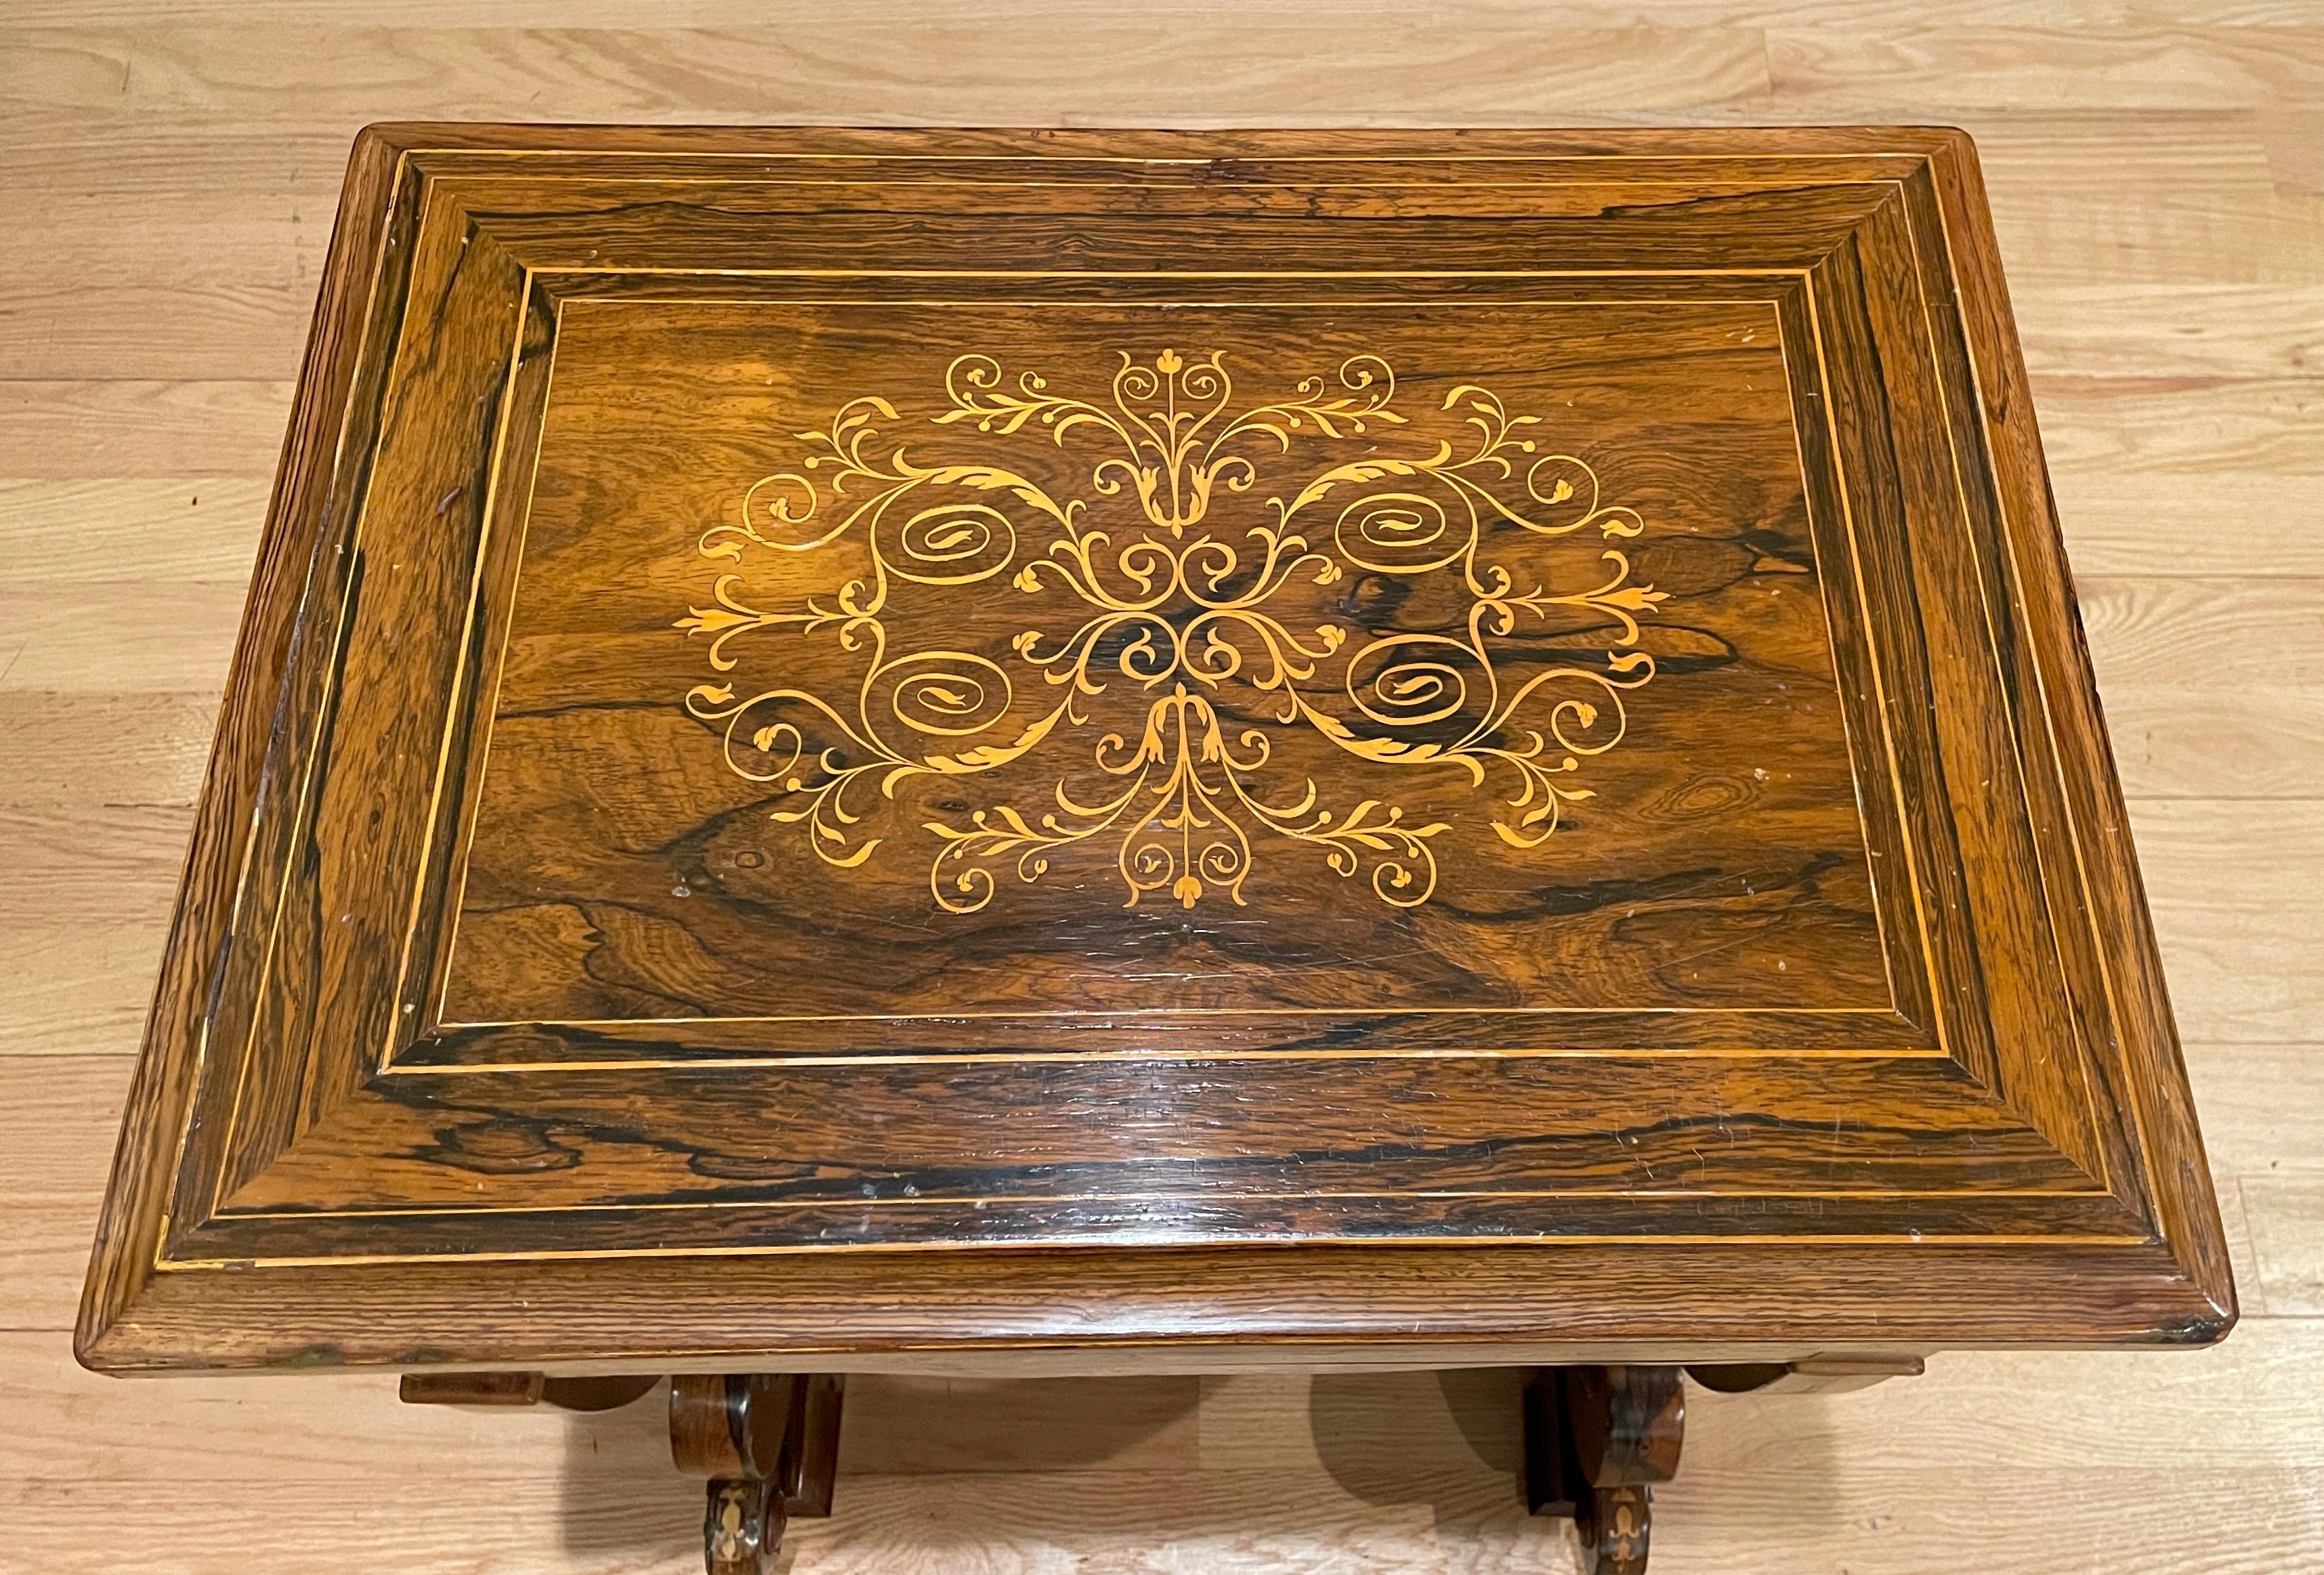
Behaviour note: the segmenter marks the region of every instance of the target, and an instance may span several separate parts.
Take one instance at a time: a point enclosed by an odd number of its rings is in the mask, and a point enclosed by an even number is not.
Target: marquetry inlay
[[[1457,382],[1435,401],[1446,435],[1414,432],[1387,359],[1360,354],[1258,402],[1239,399],[1228,351],[1122,352],[1102,396],[1083,397],[1097,369],[1009,370],[993,355],[961,355],[942,373],[943,407],[916,419],[876,393],[848,400],[824,426],[795,435],[809,450],[795,467],[760,478],[696,545],[721,570],[677,628],[707,638],[708,680],[685,695],[689,714],[722,726],[726,765],[781,794],[772,821],[801,826],[797,852],[851,870],[900,836],[932,842],[927,885],[937,907],[967,914],[994,900],[997,871],[1030,883],[1087,843],[1110,846],[1130,906],[1158,891],[1190,909],[1209,894],[1243,905],[1255,831],[1303,844],[1397,907],[1426,902],[1439,881],[1433,843],[1452,823],[1407,815],[1394,795],[1408,772],[1452,773],[1498,799],[1489,825],[1513,857],[1536,853],[1559,828],[1561,806],[1591,797],[1578,773],[1625,736],[1628,695],[1655,677],[1637,622],[1663,600],[1615,544],[1646,530],[1637,510],[1605,501],[1591,464],[1556,447],[1542,415],[1512,412],[1489,387]],[[1000,651],[897,639],[886,619],[892,603],[934,593],[1012,603],[1024,624]],[[918,807],[924,788],[1038,761],[1051,777],[1045,798],[1023,804],[989,794],[963,815]],[[760,553],[812,555],[831,564],[828,589],[762,607],[750,571]],[[1509,668],[1504,641],[1522,625],[1581,616],[1587,657]],[[787,683],[783,640],[832,642],[854,659],[846,689]],[[1363,769],[1322,781],[1280,758],[1277,731],[1305,729]],[[1074,451],[1080,487],[1066,493],[1011,466],[1012,450],[1030,443]],[[1528,539],[1575,539],[1584,552],[1512,566],[1506,550]],[[1341,589],[1364,580],[1388,589],[1368,604]]]

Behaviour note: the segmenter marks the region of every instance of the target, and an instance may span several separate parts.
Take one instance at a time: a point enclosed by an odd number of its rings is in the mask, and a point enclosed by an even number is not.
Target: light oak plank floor
[[[1831,1399],[1695,1396],[1682,1478],[1657,1497],[1659,1571],[2165,1571],[2232,1575],[2324,1570],[2324,0],[1285,0],[948,5],[912,0],[8,0],[0,6],[0,1571],[186,1570],[683,1571],[696,1568],[696,1490],[669,1471],[653,1403],[592,1419],[403,1409],[381,1378],[108,1383],[74,1368],[66,1334],[268,487],[348,138],[366,119],[442,117],[1079,124],[1954,122],[1979,137],[2066,528],[2235,1249],[2246,1319],[2217,1350],[2157,1356],[1949,1356],[1920,1381]],[[852,1394],[837,1517],[795,1533],[797,1575],[1564,1570],[1572,1534],[1521,1513],[1512,1378],[1458,1374],[955,1384],[862,1379]]]

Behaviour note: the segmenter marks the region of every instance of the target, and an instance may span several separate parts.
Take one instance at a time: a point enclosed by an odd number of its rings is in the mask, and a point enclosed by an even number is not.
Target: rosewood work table
[[[788,1515],[827,1508],[844,1374],[1224,1371],[1257,1366],[1526,1367],[1530,1501],[1576,1516],[1591,1568],[1643,1567],[1650,1488],[1677,1465],[1684,1368],[1720,1389],[1862,1384],[1944,1348],[2202,1344],[2232,1323],[2233,1292],[1970,143],[1950,130],[1111,134],[404,126],[358,139],[85,1303],[78,1349],[100,1371],[389,1368],[412,1400],[610,1405],[669,1378],[673,1446],[709,1483],[705,1547],[714,1572],[765,1569]]]

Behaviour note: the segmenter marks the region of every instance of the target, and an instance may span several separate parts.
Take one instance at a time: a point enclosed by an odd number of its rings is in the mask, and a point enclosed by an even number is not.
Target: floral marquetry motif
[[[1143,361],[1122,350],[1106,403],[1062,391],[1046,373],[963,355],[943,374],[945,407],[918,421],[880,395],[850,400],[821,428],[796,434],[809,454],[743,490],[735,519],[706,529],[697,552],[724,568],[676,628],[704,638],[714,678],[686,695],[689,714],[719,725],[731,769],[779,793],[773,821],[803,826],[799,847],[841,870],[861,866],[899,833],[933,840],[928,888],[940,908],[973,913],[994,899],[997,870],[1031,883],[1082,843],[1110,845],[1130,907],[1157,892],[1190,909],[1207,894],[1244,904],[1256,832],[1305,844],[1393,907],[1424,904],[1439,883],[1434,842],[1455,825],[1407,813],[1396,793],[1410,772],[1452,773],[1497,800],[1488,824],[1513,857],[1540,849],[1559,828],[1562,806],[1587,797],[1582,762],[1619,744],[1630,723],[1627,697],[1655,677],[1637,622],[1666,597],[1638,579],[1622,545],[1648,528],[1637,509],[1607,501],[1591,464],[1550,447],[1540,415],[1511,412],[1489,387],[1456,382],[1435,401],[1445,435],[1419,435],[1381,356],[1360,355],[1270,402],[1239,402],[1227,354],[1164,350]],[[1026,624],[999,650],[954,649],[897,639],[890,607],[936,593],[1012,600]],[[1023,761],[1049,773],[1040,801],[991,800],[955,815],[915,807],[924,784],[992,777]],[[749,681],[787,665],[767,637],[830,640],[859,659],[853,692]],[[759,606],[751,568],[758,553],[808,555],[832,562],[829,588],[792,605]],[[1510,666],[1506,640],[1556,618],[1589,657]],[[1281,731],[1303,732],[1359,766],[1347,790],[1286,760]],[[1071,490],[1011,464],[1011,449],[1030,443],[1075,455]],[[1405,581],[1440,580],[1433,619],[1398,621]],[[1511,547],[1568,539],[1584,551],[1512,562]],[[1379,619],[1343,589],[1358,580],[1387,590]]]

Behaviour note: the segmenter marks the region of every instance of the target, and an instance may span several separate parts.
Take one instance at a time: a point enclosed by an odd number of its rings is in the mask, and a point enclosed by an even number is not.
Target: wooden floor
[[[1773,0],[1759,15],[1713,2],[1415,0],[812,4],[779,10],[752,0],[7,0],[0,7],[0,1570],[682,1571],[697,1567],[696,1492],[669,1471],[654,1404],[590,1420],[403,1410],[384,1378],[120,1384],[78,1372],[67,1337],[115,1119],[152,979],[349,137],[366,119],[418,117],[1198,124],[1943,120],[1978,136],[2070,544],[2237,1262],[2246,1321],[2224,1347],[2193,1355],[1944,1357],[1924,1379],[1827,1400],[1694,1397],[1684,1470],[1658,1498],[1658,1571],[2312,1571],[2324,1570],[2324,4],[2260,0]],[[1571,1568],[1571,1532],[1521,1513],[1511,1378],[1464,1374],[950,1386],[862,1380],[852,1394],[837,1518],[798,1532],[793,1570],[808,1572],[1536,1571]]]

